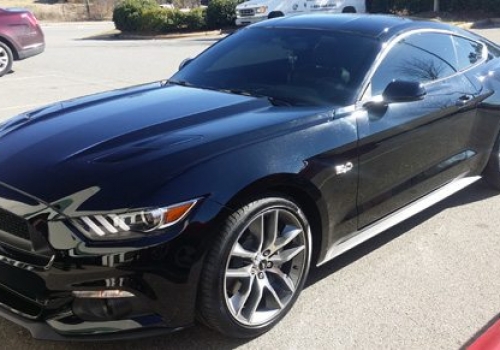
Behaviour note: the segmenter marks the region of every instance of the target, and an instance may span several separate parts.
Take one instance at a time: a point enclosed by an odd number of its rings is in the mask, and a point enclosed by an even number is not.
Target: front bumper
[[[80,328],[80,332],[61,332],[61,329],[57,330],[46,322],[31,320],[7,309],[4,305],[0,305],[0,317],[1,317],[24,328],[29,331],[32,337],[36,339],[56,341],[108,341],[134,339],[146,337],[159,336],[183,329],[186,327],[169,328],[165,326],[147,327],[141,327],[134,330],[128,329],[117,324],[113,325],[116,331],[104,333],[100,332],[81,332],[84,328]],[[123,330],[119,331],[120,327]]]
[[[38,232],[30,232],[32,238],[31,251],[14,246],[17,240],[8,241],[9,235],[0,229],[0,316],[28,329],[34,338],[60,340],[105,340],[133,338],[164,334],[191,326],[194,322],[197,287],[203,259],[210,240],[208,225],[197,222],[179,228],[179,234],[165,235],[173,238],[148,246],[120,246],[109,242],[100,247],[81,241],[65,224],[53,225],[49,222],[47,229],[51,234],[42,234],[37,238]],[[4,212],[1,219],[13,221],[14,217]],[[89,297],[87,292],[98,293],[98,297]],[[120,295],[99,293],[122,291]],[[44,238],[48,248],[40,242]],[[38,230],[45,225],[37,225]]]
[[[237,26],[241,26],[248,25],[260,22],[267,19],[267,14],[266,16],[262,16],[244,17],[238,17],[235,22],[235,23]]]
[[[196,267],[181,274],[174,273],[168,264],[156,268],[148,264],[119,264],[115,266],[96,266],[87,262],[78,266],[55,259],[52,266],[47,269],[38,268],[2,255],[0,266],[0,316],[28,329],[34,338],[57,340],[106,340],[142,337],[167,333],[190,326],[194,323],[195,283],[190,282],[197,279]],[[87,298],[74,295],[72,290],[98,291],[125,290],[131,297],[121,298]],[[140,251],[144,254],[155,255],[154,251]]]

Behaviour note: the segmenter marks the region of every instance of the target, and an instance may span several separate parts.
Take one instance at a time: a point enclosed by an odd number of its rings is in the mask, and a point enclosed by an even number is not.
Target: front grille
[[[240,17],[249,17],[254,16],[254,10],[252,9],[243,9],[239,10],[239,13]]]
[[[16,215],[0,208],[0,230],[23,239],[30,240],[29,225],[27,221]]]

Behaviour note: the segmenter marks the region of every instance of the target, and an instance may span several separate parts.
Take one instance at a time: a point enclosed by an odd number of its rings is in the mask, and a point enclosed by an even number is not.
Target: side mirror
[[[190,63],[194,59],[192,58],[187,58],[183,60],[180,64],[178,69],[181,70]]]
[[[427,92],[422,84],[418,82],[402,81],[395,80],[388,84],[382,95],[384,102],[388,104],[392,103],[401,102],[411,102],[418,101],[423,99]]]

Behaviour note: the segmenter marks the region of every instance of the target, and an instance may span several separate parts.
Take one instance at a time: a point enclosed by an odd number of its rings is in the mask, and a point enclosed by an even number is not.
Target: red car
[[[8,9],[0,8],[0,77],[11,71],[12,65],[14,60],[20,60],[42,53],[45,47],[44,35],[35,16],[29,10],[14,8]]]

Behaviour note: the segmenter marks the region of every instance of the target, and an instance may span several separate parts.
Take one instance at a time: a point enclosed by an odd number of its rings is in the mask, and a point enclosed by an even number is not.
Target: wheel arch
[[[14,60],[19,60],[19,55],[17,50],[13,43],[5,37],[4,36],[0,36],[0,42],[1,42],[8,46],[12,53]]]
[[[224,206],[231,212],[252,201],[266,196],[275,195],[280,195],[295,202],[302,210],[305,214],[311,228],[312,244],[312,264],[317,262],[321,251],[324,236],[329,226],[326,206],[319,190],[314,184],[296,174],[276,174],[260,179],[250,184],[235,194]]]

